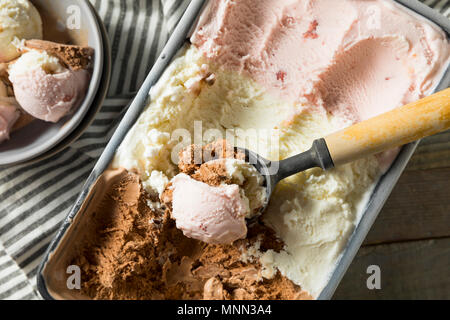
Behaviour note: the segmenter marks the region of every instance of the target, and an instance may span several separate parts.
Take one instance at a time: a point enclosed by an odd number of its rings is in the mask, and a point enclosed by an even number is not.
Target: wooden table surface
[[[345,276],[335,294],[334,299],[450,299],[450,131],[423,140],[370,232],[364,244]],[[369,290],[366,283],[369,276],[366,269],[371,265],[378,265],[381,270],[381,290]]]

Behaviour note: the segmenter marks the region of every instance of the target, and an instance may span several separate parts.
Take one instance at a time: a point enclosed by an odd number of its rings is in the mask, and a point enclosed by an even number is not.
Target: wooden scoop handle
[[[450,88],[445,90],[413,103],[404,106],[379,116],[355,125],[336,133],[332,134],[325,138],[329,151],[335,166],[351,162],[358,159],[406,144],[420,139],[450,129]]]

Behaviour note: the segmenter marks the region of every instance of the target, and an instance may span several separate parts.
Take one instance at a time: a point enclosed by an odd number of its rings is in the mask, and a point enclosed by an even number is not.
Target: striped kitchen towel
[[[64,151],[49,159],[30,165],[22,165],[0,170],[0,299],[40,299],[36,289],[36,272],[42,256],[63,219],[74,202],[97,159],[108,142],[128,103],[140,86],[190,0],[91,0],[104,22],[111,40],[113,61],[112,81],[108,96],[100,112],[93,123],[78,141]],[[450,0],[424,0],[423,1],[450,18]]]

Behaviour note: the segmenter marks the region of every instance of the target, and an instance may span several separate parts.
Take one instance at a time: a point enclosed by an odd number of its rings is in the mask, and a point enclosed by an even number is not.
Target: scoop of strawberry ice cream
[[[81,69],[76,71],[70,70],[62,66],[57,58],[50,55],[45,52],[31,50],[23,55],[9,67],[9,79],[13,85],[15,96],[19,104],[24,110],[35,118],[49,122],[57,122],[62,118],[77,108],[84,97],[89,84],[90,74],[87,70]]]
[[[172,179],[160,196],[161,202],[176,222],[177,228],[183,231],[184,235],[211,244],[230,244],[237,240],[246,238],[247,234],[246,219],[257,217],[266,200],[266,189],[264,185],[264,179],[254,166],[244,161],[245,155],[238,151],[224,140],[220,140],[204,146],[191,145],[182,150],[179,155],[180,159],[178,166],[181,172]]]
[[[20,113],[19,111],[13,102],[13,98],[6,98],[0,96],[0,144],[4,141],[9,139],[10,132],[13,126],[20,117]]]
[[[181,173],[172,180],[173,201],[172,199],[172,218],[176,220],[176,224],[178,229],[182,230],[185,236],[205,242],[215,244],[228,244],[232,243],[236,240],[245,238],[247,234],[247,228],[245,218],[249,211],[248,203],[244,201],[241,196],[239,185],[229,185],[211,186],[205,183],[193,179],[188,175]]]

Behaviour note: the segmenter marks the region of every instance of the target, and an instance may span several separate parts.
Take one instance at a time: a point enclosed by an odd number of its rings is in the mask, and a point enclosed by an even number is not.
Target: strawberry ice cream
[[[173,205],[172,218],[176,220],[177,227],[188,237],[203,241],[204,242],[218,244],[230,244],[236,240],[245,238],[247,234],[247,230],[245,218],[249,211],[248,204],[241,197],[239,185],[223,185],[215,187],[202,182],[197,181],[185,174],[179,174],[172,180],[173,196]]]
[[[20,117],[20,113],[18,109],[18,106],[14,98],[9,96],[8,88],[3,81],[2,77],[2,66],[0,66],[0,143],[8,139],[12,128],[19,118]]]
[[[20,113],[17,108],[14,104],[12,100],[15,100],[11,98],[4,98],[0,97],[0,143],[4,141],[9,139],[9,135],[11,130],[13,126],[20,117]]]
[[[449,47],[444,33],[425,21],[404,13],[394,2],[381,0],[367,1],[348,1],[310,0],[302,1],[280,0],[258,0],[236,1],[210,0],[205,12],[201,17],[191,40],[206,56],[225,68],[235,70],[249,76],[267,89],[285,100],[303,104],[319,111],[327,111],[355,122],[367,119],[418,99],[430,92],[440,79],[439,74],[449,60]]]
[[[247,233],[246,218],[251,218],[259,214],[260,208],[264,205],[266,198],[266,190],[264,186],[264,179],[252,165],[244,161],[245,155],[235,151],[233,147],[225,142],[220,140],[205,146],[192,145],[180,151],[180,159],[178,166],[181,172],[174,177],[161,195],[161,200],[171,213],[171,217],[175,220],[177,228],[183,231],[185,236],[212,244],[230,244],[240,239],[246,239]]]
[[[18,102],[24,110],[35,118],[49,122],[57,122],[63,117],[67,115],[77,107],[84,97],[89,83],[90,74],[87,70],[81,69],[74,71],[66,68],[60,63],[58,58],[48,54],[46,51],[31,50],[23,54],[23,55],[9,67],[9,79],[13,85],[15,96]]]

